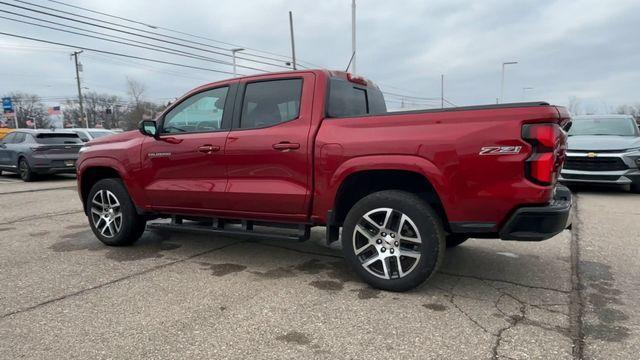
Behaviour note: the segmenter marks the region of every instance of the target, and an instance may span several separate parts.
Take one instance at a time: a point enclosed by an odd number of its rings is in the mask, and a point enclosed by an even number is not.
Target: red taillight
[[[526,174],[530,180],[542,185],[550,185],[555,182],[561,166],[564,161],[565,151],[566,136],[558,124],[543,123],[545,124],[533,124],[523,125],[522,138],[533,146],[533,154],[527,159],[525,168]]]

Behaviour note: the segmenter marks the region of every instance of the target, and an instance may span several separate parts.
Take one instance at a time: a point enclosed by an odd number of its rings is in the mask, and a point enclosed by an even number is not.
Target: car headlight
[[[79,153],[83,153],[84,151],[88,150],[89,146],[85,145],[83,146],[79,149]]]
[[[636,148],[627,149],[626,152],[640,152],[640,147]]]

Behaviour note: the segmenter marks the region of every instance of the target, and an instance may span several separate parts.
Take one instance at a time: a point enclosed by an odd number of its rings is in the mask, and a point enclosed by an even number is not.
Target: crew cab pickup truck
[[[225,233],[259,234],[264,225],[299,228],[301,240],[308,237],[310,226],[325,226],[328,242],[340,240],[346,261],[370,286],[393,291],[406,291],[422,283],[436,271],[444,256],[446,247],[458,245],[469,237],[532,241],[546,240],[564,230],[571,207],[571,193],[555,184],[565,156],[566,128],[571,118],[564,108],[538,102],[399,112],[387,112],[381,89],[368,80],[347,73],[322,70],[306,70],[235,78],[198,87],[168,107],[155,121],[141,121],[139,130],[93,140],[82,147],[77,164],[78,189],[91,227],[97,238],[106,244],[116,246],[133,244],[144,232],[148,219],[172,218],[148,224],[160,228],[178,228]]]

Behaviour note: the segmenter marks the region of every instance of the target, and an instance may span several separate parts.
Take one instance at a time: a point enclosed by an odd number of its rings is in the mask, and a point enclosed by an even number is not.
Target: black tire
[[[463,235],[451,234],[446,237],[446,246],[447,248],[451,248],[456,247],[464,242],[470,238],[468,237]]]
[[[25,182],[29,182],[34,181],[36,176],[35,175],[30,166],[28,162],[25,157],[20,157],[18,163],[18,174],[23,181]]]
[[[442,261],[445,251],[445,237],[441,220],[432,208],[415,194],[396,190],[387,190],[371,194],[358,201],[350,210],[343,224],[342,241],[342,247],[345,259],[351,268],[367,283],[371,286],[379,289],[398,292],[410,290],[425,282],[435,273]],[[416,228],[415,235],[421,237],[421,242],[417,244],[409,242],[413,253],[421,255],[416,261],[413,257],[400,256],[406,250],[404,240],[391,244],[395,241],[388,236],[403,238],[402,219],[396,225],[389,225],[390,231],[396,231],[399,235],[382,233],[385,229],[369,232],[364,245],[357,249],[370,248],[356,256],[356,243],[362,240],[360,235],[354,234],[356,227],[367,213],[381,209],[392,209],[389,219],[398,218],[403,214],[407,216]],[[382,257],[385,253],[393,264],[389,264],[385,267],[390,275],[385,278],[374,275],[371,271],[376,271],[372,268],[375,264],[382,268],[382,260],[378,260],[365,268],[362,263],[377,257]],[[400,272],[397,265],[404,260],[413,261],[405,276],[399,276]],[[376,242],[383,239],[376,239],[373,244],[369,239],[377,238],[386,235],[384,242]],[[386,219],[376,225],[384,229]],[[397,249],[393,259],[391,248]],[[383,247],[389,246],[389,250],[383,250],[378,246]],[[392,270],[394,265],[396,270],[394,275]],[[371,251],[371,258],[366,254]],[[401,214],[396,216],[393,212]]]
[[[110,246],[124,246],[131,245],[141,237],[146,227],[146,219],[138,214],[132,201],[123,183],[120,179],[115,179],[111,178],[101,180],[95,183],[91,189],[86,200],[86,210],[89,223],[94,235],[103,243]],[[101,190],[104,196],[109,192],[114,196],[119,204],[119,207],[113,206],[113,210],[119,208],[120,218],[120,228],[116,231],[112,230],[108,225],[103,234],[103,230],[106,224],[105,220],[95,220],[100,217],[92,212],[93,200]],[[96,206],[95,210],[104,209],[100,206]],[[99,230],[96,224],[102,228]],[[114,219],[114,229],[116,223]]]

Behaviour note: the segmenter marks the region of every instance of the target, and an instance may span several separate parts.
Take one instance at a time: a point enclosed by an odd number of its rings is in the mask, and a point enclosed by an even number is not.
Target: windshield
[[[568,133],[569,136],[576,135],[607,135],[630,136],[638,136],[638,127],[633,119],[627,118],[574,118],[572,121],[572,125]]]
[[[106,131],[88,131],[91,136],[95,139],[96,138],[102,137],[104,136],[113,134],[112,132]]]
[[[73,133],[41,133],[36,136],[36,141],[41,144],[53,145],[66,144],[77,144],[81,143],[81,141],[77,134]]]

